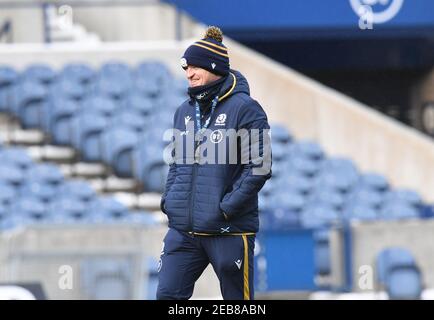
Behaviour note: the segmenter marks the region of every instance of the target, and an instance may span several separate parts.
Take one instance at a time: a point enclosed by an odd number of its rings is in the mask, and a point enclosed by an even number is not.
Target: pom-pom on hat
[[[226,76],[229,72],[230,67],[229,62],[229,57],[227,49],[222,42],[223,40],[223,34],[219,27],[211,26],[207,28],[207,29],[203,39],[197,41],[187,48],[181,60],[181,65],[185,70],[189,64],[190,65],[200,67],[218,75]]]

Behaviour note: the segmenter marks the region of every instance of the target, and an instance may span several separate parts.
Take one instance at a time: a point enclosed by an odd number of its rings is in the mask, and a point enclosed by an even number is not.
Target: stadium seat
[[[377,281],[380,287],[385,287],[390,299],[419,299],[422,291],[422,279],[420,271],[414,258],[408,250],[397,247],[390,247],[382,250],[377,256],[376,261]]]
[[[322,205],[316,205],[312,204],[305,207],[301,214],[301,223],[303,227],[308,228],[316,229],[330,226],[336,223],[340,222],[340,216],[338,212],[332,208]]]
[[[313,177],[317,173],[319,169],[318,162],[307,157],[303,156],[300,154],[294,154],[287,160],[288,164],[288,170],[290,171],[295,170],[308,177]],[[274,151],[273,154],[274,156]]]
[[[92,201],[96,196],[96,192],[88,182],[84,180],[66,180],[59,189],[59,193],[60,193],[73,199],[77,199],[84,203]]]
[[[315,245],[314,249],[315,263],[316,274],[322,275],[322,276],[331,274],[331,257],[329,239],[329,229],[319,229],[314,231],[314,237]]]
[[[122,111],[118,111],[112,119],[111,125],[114,126],[124,126],[122,127],[133,129],[136,133],[140,133],[144,132],[147,128],[148,122],[146,121],[144,116],[135,109],[123,109]]]
[[[64,180],[63,174],[58,166],[54,164],[48,163],[38,163],[33,166],[29,169],[27,173],[31,180],[46,184],[49,184],[56,187],[60,185]]]
[[[389,187],[389,185],[386,178],[382,175],[374,173],[365,173],[360,176],[360,180],[358,184],[369,189],[373,189],[375,191],[383,192],[387,190]]]
[[[56,99],[52,104],[49,112],[47,112],[47,119],[46,130],[50,132],[53,138],[53,142],[58,145],[70,145],[72,142],[72,132],[73,128],[72,121],[76,113],[78,113],[80,107],[78,103],[72,100],[68,99]]]
[[[370,207],[374,209],[379,209],[383,203],[383,199],[382,194],[374,189],[369,189],[365,186],[359,187],[357,186],[348,196],[348,202],[357,205],[361,205]]]
[[[321,147],[316,143],[312,141],[301,141],[295,142],[289,146],[289,151],[291,155],[297,155],[297,154],[310,159],[318,161],[319,160],[323,159],[324,155],[324,153]]]
[[[121,203],[114,198],[109,196],[98,196],[93,202],[89,204],[90,211],[95,213],[102,212],[107,213],[107,217],[111,217],[118,218],[124,217],[127,213],[128,209]]]
[[[56,74],[54,70],[49,66],[44,64],[32,64],[25,69],[21,76],[24,80],[26,80],[35,81],[45,85],[50,83],[54,81]]]
[[[51,184],[46,183],[36,180],[25,181],[27,182],[21,187],[20,193],[25,196],[29,195],[33,196],[42,201],[46,203],[52,200],[58,193],[57,188]]]
[[[33,160],[24,148],[15,146],[11,146],[0,150],[0,162],[2,165],[6,164],[10,165],[14,165],[22,170],[26,170],[33,165]]]
[[[271,124],[271,138],[273,145],[276,143],[283,144],[287,144],[291,143],[292,139],[292,137],[289,131],[283,126],[279,124]]]
[[[53,201],[50,206],[50,220],[55,223],[62,222],[60,223],[73,222],[79,221],[85,219],[87,214],[87,206],[82,202],[77,200],[77,198],[69,197],[62,194],[61,196]]]
[[[118,176],[125,177],[131,177],[133,170],[133,151],[135,147],[139,142],[139,134],[134,130],[125,126],[118,125],[108,129],[103,133],[102,138],[103,159],[106,163],[111,165]]]
[[[0,211],[5,210],[5,206],[9,205],[16,199],[17,193],[15,188],[3,182],[0,182]]]
[[[48,98],[48,93],[46,89],[42,84],[36,82],[26,81],[21,83],[17,86],[15,94],[16,96],[15,102],[12,106],[12,110],[15,115],[19,117],[24,128],[40,128],[43,124],[45,118],[44,111],[47,110],[46,104],[48,103],[47,96]]]
[[[30,219],[27,221],[35,221],[44,220],[48,215],[46,207],[42,201],[33,196],[29,195],[23,195],[14,202],[11,206],[11,211],[12,215],[20,215],[24,217]]]
[[[402,204],[398,203],[394,204],[393,203],[387,205],[382,208],[381,213],[381,218],[384,219],[411,219],[418,218],[419,216],[419,211],[413,207],[408,205],[409,204]]]
[[[15,187],[19,187],[21,185],[25,178],[23,171],[16,166],[14,165],[10,165],[4,164],[0,166],[0,181]]]
[[[70,79],[63,78],[52,85],[49,90],[51,98],[59,98],[70,99],[74,100],[79,101],[85,97],[87,93],[85,87],[80,83]]]
[[[110,98],[98,95],[94,95],[84,99],[81,103],[81,109],[83,109],[83,111],[96,113],[100,113],[101,114],[107,118],[109,118],[113,115],[117,108],[117,104],[110,99]]]
[[[155,108],[155,104],[151,99],[147,98],[140,94],[136,93],[129,94],[125,101],[125,109],[130,110],[137,112],[143,116],[141,117],[146,117],[150,115]]]
[[[377,220],[379,215],[376,210],[369,206],[362,204],[350,204],[350,205],[346,207],[342,210],[343,214],[344,217],[348,220],[349,220],[372,221]]]
[[[400,203],[406,204],[410,206],[414,206],[416,208],[422,203],[422,199],[418,193],[412,190],[408,189],[394,189],[386,193],[384,197],[384,201],[385,205],[389,204]]]
[[[101,161],[102,157],[101,143],[100,140],[104,129],[108,127],[109,123],[105,116],[97,112],[83,111],[75,116],[72,122],[73,130],[73,144],[81,153],[81,158],[85,161],[94,162]]]
[[[61,72],[61,77],[82,84],[86,84],[90,82],[94,77],[95,75],[95,71],[89,66],[85,64],[81,63],[71,63],[65,65]]]
[[[329,206],[338,211],[339,211],[343,208],[345,201],[345,199],[342,194],[332,189],[322,188],[318,188],[310,195],[309,200],[312,203],[317,203],[317,204]]]
[[[10,111],[12,101],[13,87],[16,83],[18,78],[18,73],[12,68],[4,65],[0,65],[0,112],[6,112]]]

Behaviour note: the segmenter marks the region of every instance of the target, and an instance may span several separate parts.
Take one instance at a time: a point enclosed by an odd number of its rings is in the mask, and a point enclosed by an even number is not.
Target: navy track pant
[[[193,235],[170,228],[165,237],[159,265],[159,282],[157,292],[157,299],[184,300],[188,299],[192,296],[195,283],[210,262],[220,282],[220,288],[224,300],[253,300],[254,296],[253,276],[254,268],[253,260],[254,256],[255,235],[218,235],[214,236],[200,235]]]

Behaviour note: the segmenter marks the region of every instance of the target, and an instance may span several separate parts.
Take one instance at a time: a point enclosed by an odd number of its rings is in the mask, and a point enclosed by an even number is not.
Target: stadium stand
[[[19,72],[8,66],[0,66],[0,105],[1,111],[18,119],[23,128],[43,130],[46,143],[75,148],[75,161],[104,163],[117,177],[137,179],[143,192],[162,192],[168,168],[162,157],[164,145],[162,137],[164,130],[170,128],[173,111],[185,97],[186,82],[173,76],[165,65],[157,61],[145,61],[134,67],[118,61],[109,61],[96,70],[84,63],[70,63],[57,72],[47,65],[34,64]],[[310,140],[296,140],[284,126],[276,123],[272,125],[273,161],[273,176],[260,195],[260,217],[263,230],[290,230],[296,228],[315,229],[315,254],[316,272],[320,277],[330,274],[330,250],[328,246],[328,228],[354,221],[391,220],[421,218],[426,206],[415,191],[404,189],[391,189],[386,178],[378,173],[361,173],[350,159],[342,157],[328,157],[319,144]],[[130,221],[151,223],[146,214],[132,213],[113,198],[100,198],[85,180],[65,180],[59,168],[52,164],[35,164],[23,148],[16,147],[4,147],[0,156],[6,162],[0,168],[2,195],[1,229],[32,223],[90,223]],[[16,194],[22,195],[18,201],[10,205]],[[62,197],[55,197],[60,190]]]

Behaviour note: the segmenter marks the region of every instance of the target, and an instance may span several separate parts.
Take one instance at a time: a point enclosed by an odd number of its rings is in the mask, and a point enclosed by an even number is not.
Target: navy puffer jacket
[[[263,163],[254,161],[255,157],[251,158],[247,161],[241,161],[241,147],[243,143],[240,139],[229,139],[226,135],[229,129],[246,129],[248,133],[252,129],[259,129],[259,139],[255,140],[255,145],[259,150],[258,156],[265,155],[267,145],[269,154],[271,154],[269,143],[265,143],[268,132],[269,126],[266,114],[258,102],[251,98],[247,81],[239,72],[232,69],[218,96],[220,99],[212,116],[208,128],[211,135],[206,135],[205,141],[209,138],[215,154],[216,163],[193,163],[188,151],[177,152],[174,157],[175,163],[171,163],[164,193],[161,200],[161,209],[168,216],[169,226],[178,230],[199,234],[221,234],[257,232],[259,228],[258,209],[258,193],[265,183],[271,176],[271,160],[264,174],[257,174],[253,168],[264,167]],[[181,144],[188,149],[187,137],[194,137],[195,121],[195,103],[191,100],[187,100],[176,110],[174,118],[174,128],[181,133],[174,143],[177,148]],[[231,148],[237,150],[236,161],[228,162],[229,156],[227,151]],[[247,140],[247,148],[250,152],[254,142]],[[208,156],[211,149],[204,148],[203,155]],[[225,160],[224,164],[218,161],[220,154]],[[226,150],[226,154],[221,153],[222,149]]]

